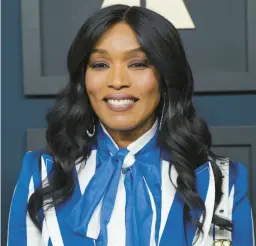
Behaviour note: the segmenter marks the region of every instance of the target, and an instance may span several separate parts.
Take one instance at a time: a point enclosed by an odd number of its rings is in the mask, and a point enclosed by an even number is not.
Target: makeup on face
[[[149,130],[155,121],[155,112],[160,100],[159,82],[158,74],[155,68],[149,61],[140,43],[139,43],[136,35],[129,25],[124,23],[117,23],[106,31],[101,37],[91,53],[90,59],[86,68],[85,79],[86,89],[92,106],[99,119],[107,129],[115,131],[126,131],[141,127],[141,132]]]

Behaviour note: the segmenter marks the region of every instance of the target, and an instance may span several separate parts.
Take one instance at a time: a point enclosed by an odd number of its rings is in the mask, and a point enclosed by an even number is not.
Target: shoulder
[[[243,163],[235,161],[230,161],[230,171],[234,173],[232,174],[235,175],[240,178],[246,178],[247,174],[248,176],[248,171],[246,166]]]
[[[224,158],[222,159],[217,159],[217,164],[221,170],[222,171],[222,175],[227,176],[229,176],[230,182],[232,182],[232,184],[243,183],[247,181],[248,175],[247,167],[242,163],[237,161],[234,161],[228,158]]]
[[[35,186],[39,186],[41,179],[42,164],[45,163],[46,168],[47,170],[51,170],[53,161],[53,158],[49,155],[45,153],[44,149],[38,149],[40,150],[28,151],[26,152],[23,157],[22,165],[19,177],[20,180],[27,180],[31,178],[33,178],[35,185]],[[46,164],[46,162],[48,164],[48,168]]]
[[[36,163],[40,164],[42,160],[49,162],[53,162],[53,157],[50,155],[46,153],[44,149],[40,149],[38,150],[30,151],[26,152],[23,158],[23,165],[27,166],[27,168],[33,169],[33,168],[35,164]]]
[[[39,166],[41,156],[43,152],[43,150],[39,149],[41,150],[32,151],[28,151],[24,154],[22,164],[21,172],[32,173],[36,166]]]
[[[229,185],[223,190],[229,190],[229,194],[233,188],[236,194],[240,192],[242,193],[246,193],[248,188],[248,172],[246,167],[243,163],[236,161],[234,161],[228,158],[221,158],[216,160],[216,162],[218,166],[222,172],[223,178],[225,177],[226,182],[225,180],[224,185]]]
[[[243,163],[234,161],[230,161],[230,184],[234,186],[236,191],[238,191],[247,192],[248,186],[248,170],[246,166]]]

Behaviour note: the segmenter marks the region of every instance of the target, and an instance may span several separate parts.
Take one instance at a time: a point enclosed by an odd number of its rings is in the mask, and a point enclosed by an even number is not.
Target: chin
[[[102,121],[105,126],[105,127],[109,128],[113,130],[117,130],[122,131],[131,130],[137,127],[140,121],[132,119],[120,120],[115,119],[111,120],[108,120]]]

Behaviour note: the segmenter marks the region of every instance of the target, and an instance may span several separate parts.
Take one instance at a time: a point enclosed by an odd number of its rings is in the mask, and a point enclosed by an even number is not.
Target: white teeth
[[[120,106],[131,104],[132,104],[136,101],[129,99],[121,100],[117,100],[109,99],[106,101],[110,104]]]

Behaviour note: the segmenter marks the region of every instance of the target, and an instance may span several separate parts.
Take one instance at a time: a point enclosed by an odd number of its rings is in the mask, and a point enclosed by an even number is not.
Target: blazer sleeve
[[[234,163],[234,171],[232,176],[235,180],[233,187],[234,191],[232,215],[233,228],[232,235],[232,245],[235,246],[255,246],[254,235],[253,215],[252,210],[248,196],[248,177],[247,170],[243,164],[239,163]]]
[[[36,228],[29,216],[27,212],[27,203],[29,198],[35,189],[35,179],[33,176],[33,169],[36,168],[32,165],[36,165],[37,157],[40,158],[40,155],[35,151],[31,152],[27,152],[24,156],[22,166],[16,186],[14,191],[10,208],[8,226],[7,246],[37,246],[41,245],[42,239],[40,231]]]

